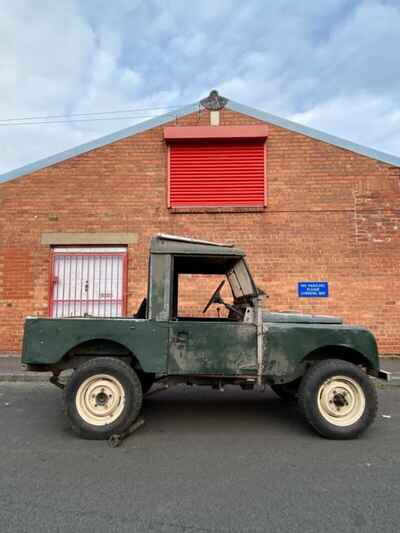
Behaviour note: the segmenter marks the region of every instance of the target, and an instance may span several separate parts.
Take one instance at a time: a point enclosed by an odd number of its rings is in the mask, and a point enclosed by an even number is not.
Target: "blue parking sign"
[[[298,296],[301,297],[315,297],[313,298],[328,297],[329,295],[329,289],[327,281],[323,281],[317,282],[318,281],[307,282],[303,281],[298,283]]]

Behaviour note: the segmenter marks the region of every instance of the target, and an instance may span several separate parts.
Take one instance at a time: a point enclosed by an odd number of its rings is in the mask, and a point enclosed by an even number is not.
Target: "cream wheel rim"
[[[110,424],[119,418],[124,408],[126,401],[124,389],[121,383],[115,377],[105,374],[97,374],[86,379],[78,388],[75,401],[77,411],[81,418],[90,425],[98,426],[102,426]]]
[[[335,426],[344,427],[350,426],[358,421],[364,413],[366,404],[365,395],[360,385],[353,379],[347,376],[333,376],[324,382],[320,387],[318,393],[318,405],[319,411],[323,418]]]

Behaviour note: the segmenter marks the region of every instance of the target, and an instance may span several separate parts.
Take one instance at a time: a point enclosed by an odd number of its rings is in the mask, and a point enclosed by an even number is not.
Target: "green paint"
[[[168,374],[208,374],[239,375],[256,374],[256,328],[254,324],[245,324],[236,322],[200,321],[185,320],[181,322],[174,322],[170,324]]]
[[[166,371],[167,363],[168,337],[168,327],[166,323],[160,323],[150,320],[116,319],[97,319],[83,318],[81,319],[27,319],[25,325],[22,362],[28,364],[40,364],[55,365],[75,347],[94,340],[113,342],[124,347],[138,358],[144,371],[161,373]]]

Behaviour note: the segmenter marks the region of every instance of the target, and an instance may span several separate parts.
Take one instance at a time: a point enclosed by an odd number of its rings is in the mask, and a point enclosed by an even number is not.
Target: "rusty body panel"
[[[195,368],[197,373],[202,374],[237,375],[255,375],[257,370],[256,359],[256,345],[255,341],[256,329],[254,324],[249,324],[230,322],[209,322],[205,324],[203,321],[184,321],[170,324],[168,372],[172,374],[191,374]]]
[[[336,357],[346,353],[355,357],[357,361],[374,370],[379,370],[379,361],[376,343],[372,334],[369,330],[355,326],[348,326],[332,324],[302,323],[264,322],[264,372],[269,381],[279,383],[290,382],[303,374],[305,370],[307,357],[317,353],[324,353]]]
[[[301,376],[312,358],[321,359],[326,354],[351,360],[375,372],[379,371],[377,346],[372,332],[360,327],[344,325],[340,319],[333,317],[304,315],[295,313],[271,313],[260,309],[262,293],[255,285],[244,259],[244,252],[228,244],[219,244],[163,235],[152,238],[150,250],[149,285],[145,312],[141,317],[104,319],[86,318],[62,319],[28,318],[25,323],[22,362],[28,364],[32,370],[65,368],[68,360],[79,355],[93,356],[108,355],[134,358],[136,366],[143,371],[161,376],[214,376],[222,379],[239,378],[256,380],[260,383],[282,383],[289,382]],[[177,315],[178,278],[181,273],[202,274],[220,274],[226,276],[235,299],[228,318],[182,318]]]

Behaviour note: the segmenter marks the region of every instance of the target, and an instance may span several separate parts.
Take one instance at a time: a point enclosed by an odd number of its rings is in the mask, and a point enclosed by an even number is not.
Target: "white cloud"
[[[338,136],[351,139],[356,142],[394,154],[400,154],[400,110],[394,106],[383,97],[373,96],[365,94],[355,94],[350,97],[341,97],[326,101],[305,112],[292,115],[290,119],[296,122],[314,127]]]

